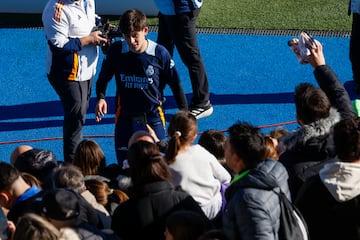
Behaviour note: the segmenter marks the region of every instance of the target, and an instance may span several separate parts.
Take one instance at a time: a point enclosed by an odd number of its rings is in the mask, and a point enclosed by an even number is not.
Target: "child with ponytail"
[[[215,157],[204,148],[198,144],[193,144],[197,135],[197,120],[192,114],[186,111],[179,111],[174,115],[170,121],[168,129],[168,134],[170,138],[168,145],[168,149],[165,155],[165,158],[172,172],[172,181],[174,185],[189,193],[198,203],[209,219],[213,219],[221,213],[222,202],[222,198],[220,190],[222,184],[225,185],[229,184],[231,177],[227,170],[221,165]]]

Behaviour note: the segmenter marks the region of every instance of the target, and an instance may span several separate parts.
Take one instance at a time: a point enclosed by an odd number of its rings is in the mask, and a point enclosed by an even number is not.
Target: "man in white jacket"
[[[75,150],[82,137],[82,128],[85,122],[85,117],[88,106],[91,93],[92,80],[96,72],[99,53],[97,45],[106,43],[107,39],[102,37],[100,31],[92,31],[95,26],[96,19],[95,10],[95,4],[94,0],[49,0],[43,11],[42,19],[48,45],[47,58],[47,73],[48,79],[54,89],[60,98],[64,109],[63,136],[64,146],[64,161],[69,162],[73,160]]]

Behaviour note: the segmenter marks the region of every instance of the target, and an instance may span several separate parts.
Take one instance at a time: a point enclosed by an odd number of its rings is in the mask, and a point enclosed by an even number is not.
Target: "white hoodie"
[[[360,164],[356,163],[340,162],[334,162],[325,165],[320,171],[320,177],[325,186],[331,194],[335,199],[336,201],[341,202],[345,202],[350,200],[360,195]]]

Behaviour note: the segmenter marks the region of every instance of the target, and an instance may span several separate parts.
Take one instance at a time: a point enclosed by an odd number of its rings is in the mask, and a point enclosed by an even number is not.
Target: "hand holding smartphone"
[[[299,62],[303,64],[308,63],[308,59],[307,59],[311,54],[310,50],[308,49],[315,48],[316,48],[316,43],[314,39],[311,35],[304,31],[300,33],[299,38],[294,38],[288,41],[288,46],[294,51]]]

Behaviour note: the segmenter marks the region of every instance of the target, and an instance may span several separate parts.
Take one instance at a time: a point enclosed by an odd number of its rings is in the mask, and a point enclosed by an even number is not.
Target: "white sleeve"
[[[213,173],[213,176],[217,179],[222,183],[230,183],[231,179],[231,175],[229,173],[219,162],[216,158],[216,157],[211,154],[210,153],[211,157],[209,159],[211,168]]]
[[[60,18],[61,19],[56,19],[54,18],[55,12],[53,11],[56,11],[53,6],[46,6],[43,13],[42,18],[45,34],[46,32],[46,38],[55,46],[61,48],[70,40],[68,39],[69,33],[69,23],[65,13],[59,14]]]

